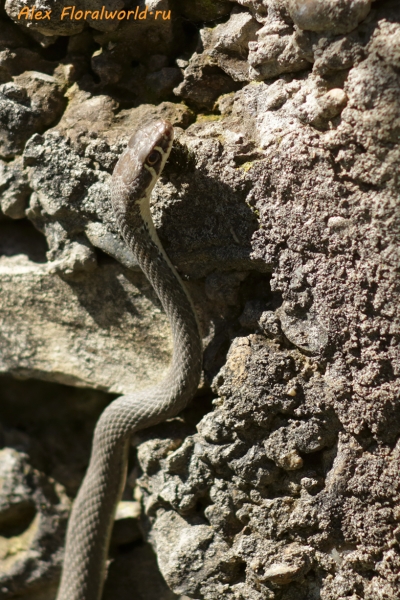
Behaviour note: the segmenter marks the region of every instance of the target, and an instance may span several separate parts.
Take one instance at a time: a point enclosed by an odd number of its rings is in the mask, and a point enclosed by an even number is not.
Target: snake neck
[[[148,196],[139,200],[131,201],[131,191],[114,181],[114,190],[118,191],[112,195],[113,207],[122,236],[134,255],[139,265],[154,289],[170,322],[173,340],[173,353],[171,365],[165,381],[158,384],[169,390],[172,405],[171,414],[163,415],[163,419],[182,410],[195,393],[200,379],[202,362],[202,346],[196,314],[192,301],[182,281],[163,248],[156,231],[152,220]]]

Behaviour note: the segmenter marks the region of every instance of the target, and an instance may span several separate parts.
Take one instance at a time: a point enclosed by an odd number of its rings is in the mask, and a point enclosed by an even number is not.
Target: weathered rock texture
[[[204,376],[198,397],[181,417],[136,435],[137,456],[117,514],[104,599],[141,598],[215,600],[399,600],[400,581],[400,351],[400,251],[400,8],[394,0],[249,0],[177,2],[150,0],[138,4],[140,10],[171,10],[172,20],[86,22],[15,24],[20,3],[7,1],[0,15],[0,287],[1,450],[0,455],[0,598],[54,599],[62,557],[62,541],[69,507],[86,467],[94,423],[111,397],[161,377],[171,353],[168,326],[152,291],[119,236],[108,195],[111,171],[131,132],[145,119],[168,117],[176,126],[176,141],[167,167],[156,187],[153,202],[154,219],[165,248],[186,281],[198,311],[204,337]],[[153,545],[166,588],[143,536]],[[101,3],[82,1],[82,9],[95,10]],[[49,381],[16,382],[10,375]],[[48,0],[48,7],[61,11],[64,4]]]
[[[149,284],[141,273],[122,268],[117,263],[104,261],[96,269],[94,259],[90,270],[70,280],[55,275],[59,266],[55,260],[50,266],[45,262],[36,262],[23,254],[0,257],[0,276],[2,295],[2,308],[0,342],[2,349],[0,360],[0,371],[20,377],[37,377],[62,383],[95,388],[118,393],[125,393],[144,386],[162,374],[170,354],[168,325],[165,317],[155,303]],[[3,221],[0,225],[2,236],[1,247],[9,253],[12,242],[16,251],[24,250],[15,246],[19,236],[24,235],[23,244],[27,247],[27,237],[33,232],[28,228],[18,228]],[[72,243],[69,256],[73,262],[81,251],[77,244]],[[32,241],[37,241],[37,234],[30,237]],[[76,263],[67,262],[67,268]]]

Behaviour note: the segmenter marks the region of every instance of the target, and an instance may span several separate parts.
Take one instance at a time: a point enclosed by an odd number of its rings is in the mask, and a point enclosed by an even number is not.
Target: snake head
[[[152,190],[169,156],[173,141],[173,126],[166,120],[157,120],[146,124],[136,131],[129,141],[126,149],[121,156],[116,165],[113,173],[111,185],[111,199],[114,211],[125,239],[129,238],[133,235],[138,236],[140,231],[144,227],[156,239],[154,228],[151,217],[149,202]]]
[[[172,145],[174,133],[171,123],[165,120],[158,120],[149,123],[137,131],[130,139],[128,143],[128,148],[132,148],[145,168],[149,170],[154,170],[157,176],[159,176],[169,155]]]
[[[121,156],[114,170],[113,181],[119,180],[119,184],[126,188],[130,196],[137,202],[149,197],[152,189],[158,178],[169,156],[173,140],[173,127],[167,120],[157,120],[149,123],[138,129],[132,136],[125,151]]]

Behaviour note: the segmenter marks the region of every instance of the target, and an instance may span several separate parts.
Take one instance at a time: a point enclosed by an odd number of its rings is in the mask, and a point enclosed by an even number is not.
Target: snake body
[[[195,313],[190,299],[178,275],[167,256],[156,233],[151,216],[149,202],[152,189],[164,166],[172,147],[173,129],[169,122],[160,120],[143,127],[132,136],[125,151],[120,158],[112,175],[111,198],[118,225],[125,242],[133,252],[140,266],[156,292],[171,324],[174,348],[171,365],[165,378],[155,386],[116,399],[102,413],[95,430],[89,467],[74,503],[68,526],[62,576],[56,600],[100,600],[102,592],[109,542],[115,511],[125,483],[128,450],[131,436],[135,431],[148,427],[175,415],[182,410],[195,393],[200,379],[202,359],[202,348]]]

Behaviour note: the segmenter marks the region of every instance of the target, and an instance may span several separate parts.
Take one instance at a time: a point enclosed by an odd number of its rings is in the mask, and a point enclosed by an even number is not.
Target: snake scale
[[[108,548],[115,511],[125,483],[130,436],[136,431],[148,427],[175,415],[183,409],[195,393],[200,379],[202,360],[202,346],[193,305],[184,286],[166,254],[157,235],[152,221],[149,203],[151,192],[168,158],[173,143],[173,127],[168,121],[158,120],[142,127],[131,137],[113,172],[110,197],[123,240],[133,252],[140,266],[156,292],[171,324],[173,339],[173,355],[170,367],[165,378],[154,386],[116,399],[105,409],[96,425],[89,466],[73,506],[68,526],[62,576],[56,600],[100,600],[104,581]]]

